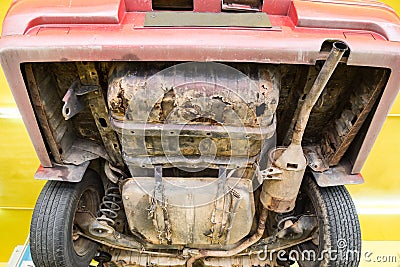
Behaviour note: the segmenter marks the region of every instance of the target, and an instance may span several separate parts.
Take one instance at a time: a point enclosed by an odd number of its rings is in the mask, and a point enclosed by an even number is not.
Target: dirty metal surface
[[[245,139],[261,140],[270,138],[274,132],[274,124],[267,127],[260,128],[246,127],[224,126],[204,124],[188,124],[184,125],[180,124],[142,123],[127,122],[121,121],[111,118],[111,123],[117,132],[122,133],[127,135],[138,136],[159,136],[163,134],[167,134],[171,136],[177,135],[184,136],[224,138]]]
[[[169,266],[186,267],[186,259],[181,255],[176,254],[176,256],[172,255],[164,255],[158,256],[154,254],[144,254],[136,252],[122,251],[117,251],[113,255],[112,262],[107,264],[111,267],[137,267],[158,266]],[[222,266],[227,267],[250,266],[263,266],[269,263],[269,260],[260,260],[257,254],[252,254],[250,255],[243,255],[236,257],[225,257],[223,258],[209,257],[203,260],[205,267],[218,267]]]
[[[346,44],[342,42],[335,42],[326,60],[312,86],[310,90],[307,94],[302,104],[296,120],[290,145],[284,148],[277,148],[270,152],[270,166],[276,168],[282,172],[276,176],[280,179],[272,179],[264,181],[260,199],[264,207],[275,212],[282,213],[292,211],[295,207],[295,203],[303,178],[307,164],[302,145],[303,138],[310,116],[312,110],[336,69],[342,57],[348,48]]]
[[[364,184],[364,179],[361,174],[351,174],[351,164],[347,159],[343,159],[340,164],[334,167],[330,167],[328,170],[321,172],[316,171],[312,171],[312,174],[316,181],[319,186],[324,187],[336,186],[340,185],[349,184]]]
[[[161,164],[165,167],[175,167],[185,169],[201,170],[205,168],[214,169],[218,169],[220,165],[222,165],[231,168],[244,168],[248,167],[251,168],[253,163],[257,160],[258,157],[231,157],[233,158],[225,157],[220,157],[210,156],[204,155],[200,157],[196,156],[183,156],[185,155],[177,156],[132,156],[124,155],[124,159],[130,169],[131,172],[134,172],[135,167],[146,168],[151,168],[155,165]]]
[[[69,164],[80,165],[85,162],[89,162],[100,157],[104,159],[109,160],[108,154],[103,146],[93,141],[76,138],[70,148],[64,153],[64,158],[63,163]]]
[[[81,96],[100,89],[96,86],[82,86],[79,81],[75,81],[67,91],[62,100],[64,103],[62,111],[63,117],[64,115],[65,120],[68,120],[82,111],[86,108],[84,101],[78,96]]]
[[[145,157],[151,157],[150,162],[163,164],[167,161],[172,162],[182,156],[187,157],[188,165],[195,164],[195,161],[189,162],[189,158],[200,157],[204,163],[210,158],[210,163],[216,163],[212,158],[223,163],[223,158],[243,161],[260,155],[262,149],[267,150],[266,141],[272,138],[275,132],[275,111],[278,105],[280,80],[279,70],[271,66],[254,67],[250,77],[241,72],[226,65],[213,63],[183,63],[163,70],[152,75],[147,71],[134,64],[116,64],[109,82],[108,97],[108,103],[111,114],[113,127],[119,133],[124,153],[124,158],[127,159],[128,165]]]
[[[262,191],[260,195],[260,200],[266,209],[279,213],[284,213],[292,211],[294,209],[296,200],[306,166],[306,160],[302,158],[303,154],[301,147],[298,149],[299,153],[292,153],[296,156],[285,161],[283,167],[279,161],[284,157],[285,153],[291,149],[290,145],[289,147],[279,147],[269,152],[269,164],[267,169],[270,173],[264,181]]]
[[[146,27],[236,27],[259,28],[271,28],[272,26],[266,13],[202,13],[180,12],[174,12],[170,11],[168,12],[147,12],[146,15],[144,25]]]
[[[90,141],[103,147],[103,141],[99,133],[95,120],[89,106],[66,122],[61,114],[62,106],[61,100],[73,82],[79,79],[76,62],[64,62],[62,63],[30,63],[24,65],[25,74],[36,117],[48,144],[48,149],[54,162],[61,163],[73,162],[82,151],[71,146],[78,143],[76,139]],[[304,145],[309,148],[318,145],[327,150],[322,150],[315,155],[321,158],[315,160],[321,163],[325,162],[335,151],[330,149],[331,142],[322,143],[329,140],[335,140],[333,147],[340,146],[340,140],[350,134],[346,128],[356,113],[343,112],[347,110],[354,110],[360,113],[369,96],[362,92],[371,92],[381,85],[376,77],[382,77],[382,88],[386,85],[388,74],[387,70],[374,68],[347,66],[341,63],[336,70],[313,110],[311,114],[304,138]],[[285,134],[290,131],[292,118],[296,117],[296,107],[304,94],[308,91],[305,87],[308,79],[314,80],[320,66],[318,62],[316,66],[296,65],[270,65],[272,69],[277,68],[276,72],[281,75],[278,97],[270,79],[266,75],[263,79],[258,69],[267,66],[258,64],[228,63],[231,67],[236,68],[255,81],[263,81],[266,89],[264,94],[271,97],[265,101],[270,104],[264,110],[273,110],[276,104],[277,145],[282,145]],[[113,81],[108,90],[108,105],[114,121],[125,122],[127,127],[134,120],[128,123],[124,115],[129,108],[130,100],[135,92],[142,90],[145,81],[158,72],[175,64],[171,62],[161,62],[119,63],[115,65],[115,71],[108,77],[109,71],[114,63],[102,62],[98,64],[97,74],[103,87],[109,81]],[[150,121],[155,125],[164,123],[174,107],[176,95],[171,92],[160,91],[166,96],[156,105],[150,117]],[[156,136],[150,136],[139,142],[142,147],[143,154],[154,153],[154,157],[162,157],[160,151],[161,139]],[[201,125],[206,129],[210,126],[219,127],[220,124],[209,121],[192,121],[191,127]],[[254,139],[244,145],[236,146],[239,151],[247,146],[254,152],[261,147]],[[187,153],[192,153],[191,140],[187,138],[186,147],[181,145]],[[273,119],[273,112],[264,118],[265,127],[269,127],[268,123]],[[180,112],[174,117],[180,120],[184,119],[190,112]],[[324,136],[328,131],[333,135],[339,135],[338,128],[342,137],[330,137],[329,139]],[[351,154],[354,160],[358,153],[350,146]],[[131,159],[136,154],[127,153],[127,157]],[[176,140],[173,135],[164,135],[165,137]],[[335,122],[343,117],[346,121],[339,123]],[[248,117],[243,121],[250,123],[252,117]],[[363,140],[358,140],[357,134],[355,140],[361,145]],[[134,137],[125,131],[126,138]],[[125,130],[114,128],[118,133]],[[313,169],[323,171],[326,167]],[[179,102],[184,106],[189,102]],[[351,134],[358,131],[355,127]],[[279,104],[273,101],[279,98]],[[340,150],[349,150],[347,146]],[[128,144],[127,148],[135,148]],[[121,87],[130,90],[120,90]],[[361,108],[354,109],[353,105]],[[345,141],[346,144],[355,142]],[[218,104],[218,97],[214,103]]]
[[[35,174],[34,177],[39,180],[50,180],[61,181],[76,182],[80,182],[88,167],[90,162],[88,161],[77,166],[75,165],[61,165],[54,162],[53,167],[49,168],[45,168],[41,166],[39,168]]]
[[[101,89],[98,74],[96,69],[94,63],[84,62],[77,62],[76,64],[80,79],[81,84],[85,86],[96,86],[100,89],[90,92],[87,96],[86,99],[97,127],[111,162],[115,166],[123,166],[123,162],[118,137],[112,129],[109,119],[108,115],[108,111],[104,97],[104,95]]]
[[[315,171],[322,172],[329,169],[329,167],[328,163],[322,153],[321,150],[320,146],[308,146],[303,149],[305,155],[307,159],[308,165],[311,169]]]
[[[336,166],[340,161],[349,146],[356,136],[380,95],[387,81],[387,75],[386,71],[369,69],[370,76],[361,80],[355,92],[354,90],[350,97],[349,103],[335,122],[334,126],[328,129],[325,134],[325,138],[322,142],[322,149],[330,166]]]
[[[267,238],[261,240],[255,245],[252,248],[256,250],[266,250],[266,247],[270,251],[277,251],[282,250],[286,248],[292,247],[296,245],[312,239],[313,234],[318,230],[318,223],[316,215],[303,215],[299,218],[294,217],[287,220],[292,222],[293,224],[283,229],[281,229],[285,226],[278,227],[280,230]]]
[[[58,134],[54,130],[50,125],[48,118],[45,112],[50,109],[50,106],[45,106],[46,102],[43,102],[43,95],[40,94],[38,82],[33,71],[33,67],[30,63],[25,66],[25,73],[27,77],[28,82],[27,86],[29,90],[31,99],[36,112],[36,116],[44,135],[46,138],[46,142],[48,145],[53,156],[53,160],[58,163],[61,163],[62,161],[60,153],[61,145],[62,144],[58,143],[54,135]]]
[[[122,197],[131,232],[142,235],[147,242],[154,244],[164,244],[160,238],[160,234],[156,228],[154,220],[157,220],[157,226],[164,225],[164,219],[167,213],[170,226],[171,239],[170,243],[176,245],[183,245],[194,248],[211,247],[215,246],[219,248],[225,245],[234,244],[250,233],[255,210],[251,180],[236,178],[228,178],[218,191],[218,178],[183,178],[165,177],[157,183],[162,183],[162,187],[158,187],[159,193],[164,201],[153,201],[157,196],[152,193],[156,188],[157,180],[153,178],[141,177],[128,179],[122,186]],[[216,204],[222,200],[222,207]]]
[[[109,247],[120,249],[135,250],[142,248],[142,246],[134,237],[123,234],[118,232],[113,228],[106,224],[102,224],[90,211],[76,211],[74,219],[74,223],[79,226],[78,232],[76,234],[105,245]]]

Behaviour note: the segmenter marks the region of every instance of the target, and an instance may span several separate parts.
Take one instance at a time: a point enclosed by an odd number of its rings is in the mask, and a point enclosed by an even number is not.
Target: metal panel
[[[219,249],[222,245],[234,244],[242,239],[250,232],[255,211],[251,180],[232,178],[227,179],[225,187],[227,191],[217,192],[217,178],[162,178],[162,189],[165,200],[155,202],[159,198],[153,194],[156,184],[155,178],[139,177],[126,180],[122,186],[122,196],[127,217],[131,231],[143,235],[146,239],[154,244],[161,244],[159,231],[164,223],[161,219],[166,213],[171,230],[171,244],[186,244],[190,247],[215,244]],[[215,212],[215,202],[220,199],[225,200],[225,204],[231,203],[229,216],[225,213],[229,218],[216,216],[213,222],[212,216]],[[213,224],[219,224],[221,220],[226,223],[223,234],[218,242],[211,237]],[[165,210],[161,210],[161,204],[165,204]]]
[[[144,25],[146,27],[238,27],[261,28],[271,28],[272,26],[266,13],[202,13],[180,12],[148,12],[146,15]]]
[[[361,174],[351,174],[351,162],[344,160],[341,164],[335,167],[332,167],[328,170],[323,172],[317,172],[311,171],[317,183],[321,187],[328,187],[341,185],[352,184],[364,184],[364,179]]]
[[[45,168],[41,165],[34,176],[36,178],[34,179],[43,180],[67,181],[70,182],[79,182],[81,181],[86,170],[89,165],[90,161],[87,161],[78,166],[72,165],[64,165],[56,164],[51,168]]]

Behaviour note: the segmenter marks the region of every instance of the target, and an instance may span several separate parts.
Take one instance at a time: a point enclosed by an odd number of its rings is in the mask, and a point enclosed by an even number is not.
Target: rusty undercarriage
[[[375,107],[390,73],[386,69],[346,66],[347,46],[340,41],[322,45],[332,47],[327,59],[313,66],[260,64],[177,63],[76,62],[66,63],[28,63],[23,66],[33,103],[56,164],[73,164],[86,168],[91,159],[92,168],[104,167],[106,191],[97,213],[84,209],[76,212],[74,221],[79,228],[73,235],[100,243],[102,252],[112,256],[112,266],[157,264],[161,266],[190,266],[199,259],[206,266],[257,266],[264,263],[257,256],[267,244],[271,250],[285,249],[310,240],[318,227],[315,215],[308,213],[292,216],[305,171],[317,179],[332,167],[343,173],[348,169],[348,152],[356,135],[362,133],[362,126]],[[286,214],[287,227],[265,230],[268,214]],[[298,231],[295,239],[289,234],[293,231]]]
[[[77,1],[55,7],[46,0],[38,1],[36,11],[24,0],[17,0],[12,6],[4,24],[3,37],[0,42],[2,65],[41,163],[35,178],[49,180],[38,199],[32,219],[30,238],[32,258],[36,266],[86,267],[93,258],[102,266],[118,267],[133,266],[289,266],[296,262],[300,266],[358,266],[361,250],[360,226],[352,199],[343,185],[363,183],[363,178],[359,173],[393,98],[398,91],[399,75],[395,70],[400,61],[400,21],[389,9],[374,2],[361,5],[356,1],[325,1],[293,0],[268,1],[250,0],[190,0],[174,1],[102,0],[95,4]]]

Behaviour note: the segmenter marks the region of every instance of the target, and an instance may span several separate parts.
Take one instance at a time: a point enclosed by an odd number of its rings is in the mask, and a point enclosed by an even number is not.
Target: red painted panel
[[[152,0],[125,0],[125,3],[126,9],[128,12],[137,11],[152,11]]]
[[[118,24],[125,12],[124,2],[120,0],[107,0],[85,1],[61,0],[18,0],[13,2],[5,19],[3,25],[3,36],[9,35],[24,34],[30,28],[38,25],[49,24]]]
[[[385,5],[375,3],[368,6],[368,2],[362,4],[357,1],[333,1],[329,0],[321,1],[293,0],[291,11],[291,16],[296,25],[300,27],[320,28],[343,29],[365,30],[377,32],[389,40],[394,41],[400,41],[400,19],[392,9]]]
[[[286,16],[288,13],[290,5],[292,1],[290,0],[264,0],[263,8],[262,11],[273,15],[282,15]]]

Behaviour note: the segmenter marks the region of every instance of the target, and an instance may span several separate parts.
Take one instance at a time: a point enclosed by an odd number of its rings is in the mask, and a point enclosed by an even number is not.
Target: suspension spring
[[[118,187],[109,187],[106,191],[101,203],[99,211],[101,216],[97,218],[97,221],[106,223],[110,226],[114,226],[115,224],[115,220],[118,216],[118,212],[121,208],[122,202],[122,198]]]

